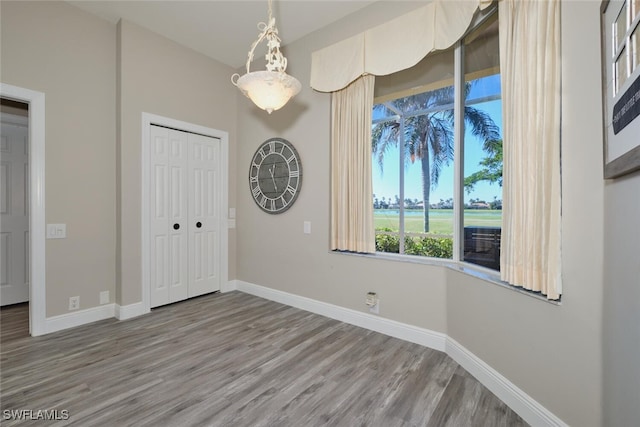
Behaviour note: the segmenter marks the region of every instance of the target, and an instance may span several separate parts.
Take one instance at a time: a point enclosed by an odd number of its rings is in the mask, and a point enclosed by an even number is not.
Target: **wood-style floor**
[[[1,309],[1,424],[6,426],[27,424],[4,419],[5,410],[67,410],[70,418],[65,421],[38,421],[38,425],[117,426],[420,426],[524,426],[524,421],[444,353],[290,307],[238,292],[209,295],[153,310],[151,314],[125,321],[107,320],[41,337],[28,337],[28,305],[6,307]]]

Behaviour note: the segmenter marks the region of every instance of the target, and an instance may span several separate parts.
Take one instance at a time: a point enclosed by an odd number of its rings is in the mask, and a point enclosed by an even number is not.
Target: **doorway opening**
[[[3,214],[0,226],[2,235],[0,254],[2,265],[2,287],[0,287],[0,304],[5,305],[25,304],[24,312],[28,314],[29,334],[33,336],[46,334],[45,249],[45,180],[44,171],[45,161],[44,152],[45,130],[45,97],[43,93],[2,83],[0,87],[0,111],[2,115],[2,144],[0,152],[1,170],[1,191],[0,200]]]
[[[16,322],[10,322],[14,334],[28,335],[29,304],[29,214],[28,191],[29,187],[28,104],[0,97],[0,258],[0,304],[3,314],[11,312],[11,317]]]

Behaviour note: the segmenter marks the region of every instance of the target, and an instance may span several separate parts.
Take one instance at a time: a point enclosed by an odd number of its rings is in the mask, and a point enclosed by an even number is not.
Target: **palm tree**
[[[482,159],[479,163],[483,168],[464,178],[464,187],[469,195],[474,189],[475,184],[484,181],[491,183],[498,183],[500,187],[502,186],[503,168],[503,154],[502,139],[499,140],[485,141],[483,148],[488,155],[488,156]]]
[[[424,231],[429,232],[429,201],[431,189],[437,186],[442,169],[453,159],[454,149],[454,113],[453,109],[454,99],[454,87],[450,86],[373,106],[375,113],[381,114],[388,110],[395,114],[396,121],[382,121],[373,125],[372,132],[372,153],[376,155],[381,169],[387,150],[397,145],[402,138],[404,142],[405,163],[409,161],[413,163],[418,158],[421,163],[424,215]],[[473,135],[483,140],[485,145],[500,139],[499,128],[488,114],[471,106],[465,106],[464,111],[465,124],[469,126]],[[465,98],[470,94],[471,83],[465,83]]]

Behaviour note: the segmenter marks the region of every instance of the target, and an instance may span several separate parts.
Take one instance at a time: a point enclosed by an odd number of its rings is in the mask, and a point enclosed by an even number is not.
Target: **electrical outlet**
[[[69,310],[78,310],[80,305],[80,298],[79,296],[69,297]]]
[[[109,303],[109,291],[101,291],[99,295],[100,300],[100,304],[105,304]]]
[[[366,296],[365,304],[370,307],[375,305],[376,304],[378,300],[378,296],[377,293],[373,292],[368,292]]]

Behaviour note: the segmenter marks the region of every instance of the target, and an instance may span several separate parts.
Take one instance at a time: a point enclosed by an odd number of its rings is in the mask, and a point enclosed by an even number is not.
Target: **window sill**
[[[444,267],[479,279],[484,281],[519,293],[550,304],[560,306],[562,300],[550,300],[540,293],[526,290],[522,288],[514,286],[501,280],[498,272],[468,263],[462,262],[456,262],[452,260],[426,257],[379,252],[373,254],[342,251],[330,251],[331,253],[391,261],[427,265]]]

